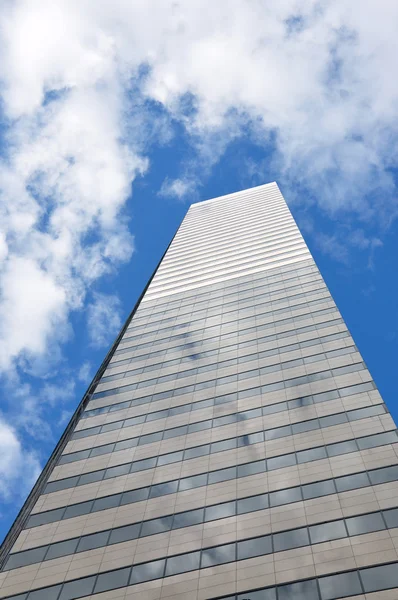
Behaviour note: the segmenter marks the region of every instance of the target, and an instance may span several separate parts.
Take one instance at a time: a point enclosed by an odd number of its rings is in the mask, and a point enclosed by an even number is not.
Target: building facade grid
[[[27,600],[123,599],[334,600],[350,597],[360,600],[396,600],[398,596],[398,454],[397,429],[275,182],[192,205],[124,331],[69,429],[61,449],[24,518],[14,525],[14,541],[0,571],[0,599]]]

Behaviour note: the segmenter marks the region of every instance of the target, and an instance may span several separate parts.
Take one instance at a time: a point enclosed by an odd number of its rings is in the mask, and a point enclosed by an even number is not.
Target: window
[[[78,538],[74,539],[61,542],[51,544],[46,555],[46,560],[48,560],[75,553],[76,549],[79,539]]]
[[[250,463],[239,465],[237,471],[239,477],[243,477],[259,473],[266,472],[266,466],[265,460],[261,460]]]
[[[346,519],[347,528],[350,536],[353,536],[369,532],[373,532],[381,530],[386,528],[382,517],[380,513],[376,513],[372,514],[366,515]]]
[[[235,544],[229,544],[221,546],[210,548],[202,551],[201,569],[207,567],[234,561],[236,560],[235,556],[236,552]]]
[[[296,458],[294,454],[289,454],[283,456],[267,459],[267,468],[268,470],[272,470],[282,468],[287,466],[291,466],[296,464]]]
[[[362,589],[358,573],[356,572],[352,572],[348,573],[344,573],[327,577],[323,577],[319,579],[320,591],[322,600],[333,600],[336,598],[340,598],[362,594]]]
[[[278,506],[302,500],[301,492],[300,487],[295,487],[297,488],[292,488],[275,492],[269,493],[270,503],[270,507]]]
[[[178,485],[178,481],[171,481],[173,482],[161,483],[156,485],[152,485],[149,497],[152,498],[161,496],[174,493],[177,492]]]
[[[398,480],[398,466],[392,466],[388,467],[369,472],[369,476],[372,484],[376,484],[388,482]]]
[[[204,509],[197,509],[199,510],[194,510],[174,515],[173,523],[172,528],[174,529],[191,526],[192,525],[199,524],[204,522]]]
[[[169,516],[167,517],[161,517],[147,521],[143,522],[142,525],[141,536],[145,536],[154,534],[159,533],[170,530],[172,526],[173,516]]]
[[[366,472],[361,473],[354,475],[350,475],[342,477],[336,478],[335,482],[336,482],[337,491],[342,492],[347,490],[358,489],[362,487],[365,487],[369,485],[369,480],[368,476]]]
[[[107,544],[108,539],[109,535],[109,531],[101,532],[85,536],[80,539],[76,552],[81,552],[104,546]]]
[[[133,566],[129,584],[130,585],[163,577],[165,566],[165,559],[151,562],[134,566]]]
[[[94,594],[102,592],[127,586],[131,570],[131,568],[125,568],[112,571],[107,573],[99,574],[94,590]]]
[[[358,449],[355,441],[351,440],[353,441],[339,442],[341,443],[331,444],[327,446],[327,452],[329,457],[335,456],[352,452],[357,451]]]
[[[305,581],[283,586],[278,587],[278,600],[319,600],[319,595],[318,593],[316,581],[312,580],[310,581]]]
[[[237,600],[276,600],[276,593],[275,588],[269,588],[271,589],[259,590],[251,592],[246,592],[237,596]],[[230,599],[227,598],[223,600],[235,600],[235,596]]]
[[[243,541],[238,542],[237,546],[238,560],[241,560],[257,556],[268,554],[272,552],[272,544],[271,535],[261,537],[249,540]]]
[[[312,526],[309,528],[311,543],[313,544],[336,539],[347,537],[346,529],[343,520]]]
[[[53,586],[35,591],[31,591],[28,596],[28,600],[57,600],[59,596],[59,593],[61,589],[62,585]],[[60,597],[64,600],[63,596]]]
[[[64,584],[60,595],[58,600],[71,600],[83,597],[91,594],[92,593],[96,576],[90,576],[74,581]]]
[[[310,462],[316,460],[327,458],[326,450],[323,446],[319,448],[315,448],[308,450],[297,452],[297,460],[298,464]]]
[[[276,552],[294,548],[304,546],[309,544],[308,532],[306,528],[302,528],[294,530],[280,533],[273,535],[274,545],[274,551]]]
[[[205,512],[205,520],[206,522],[223,518],[227,518],[236,514],[236,505],[235,501],[234,501],[212,506],[206,507]]]
[[[196,552],[193,552],[179,556],[172,557],[167,559],[166,571],[165,574],[167,576],[187,572],[193,570],[199,569],[200,559],[200,551]]]
[[[208,480],[208,484],[210,485],[211,484],[220,482],[228,480],[235,479],[236,477],[236,467],[232,467],[230,468],[212,472],[209,473]]]
[[[393,509],[391,510],[383,511],[383,514],[388,528],[393,528],[398,527],[398,509]]]
[[[135,539],[139,537],[140,528],[140,524],[134,524],[128,526],[117,528],[111,531],[110,537],[108,543],[109,545]]]
[[[128,503],[133,503],[145,500],[149,497],[149,493],[150,489],[148,486],[147,488],[143,488],[131,491],[123,492],[121,499],[121,505],[130,504]]]
[[[396,564],[387,565],[361,570],[360,576],[364,587],[365,592],[370,592],[398,587],[398,572]]]
[[[14,554],[10,554],[6,563],[6,569],[12,569],[25,566],[31,564],[39,562],[43,560],[47,550],[48,546],[45,546],[37,548]]]
[[[65,508],[53,510],[46,512],[42,513],[34,514],[30,516],[27,522],[26,528],[30,528],[49,523],[57,521],[62,519]],[[92,503],[87,503],[91,506]],[[83,513],[77,513],[80,514],[85,514]]]
[[[237,501],[237,514],[242,514],[268,508],[269,505],[268,494],[264,494],[262,495],[256,496],[244,499],[242,499]]]
[[[303,496],[305,500],[320,497],[331,494],[335,494],[335,489],[334,482],[330,480],[326,481],[312,484],[309,484],[302,486]]]

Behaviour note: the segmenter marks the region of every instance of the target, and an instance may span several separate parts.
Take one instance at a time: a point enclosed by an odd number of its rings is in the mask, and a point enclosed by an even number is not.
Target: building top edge
[[[206,204],[237,197],[241,194],[244,194],[250,192],[273,187],[279,191],[278,183],[275,181],[265,184],[261,184],[263,185],[256,186],[235,192],[221,196],[193,203],[190,205],[189,209],[197,207],[202,206]]]

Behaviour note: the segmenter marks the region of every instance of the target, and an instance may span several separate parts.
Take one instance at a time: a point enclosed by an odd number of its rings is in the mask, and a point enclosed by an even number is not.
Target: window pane
[[[270,507],[278,506],[289,503],[299,501],[302,499],[300,487],[295,487],[297,488],[292,488],[275,492],[269,493],[270,501]]]
[[[226,518],[230,516],[234,516],[236,513],[236,501],[231,501],[233,502],[229,502],[213,506],[207,507],[205,510],[205,520],[206,522],[222,518]]]
[[[92,534],[81,538],[78,545],[76,552],[80,552],[100,547],[105,546],[109,537],[109,531]]]
[[[71,600],[82,597],[88,595],[92,593],[96,576],[89,577],[83,578],[73,582],[65,583],[63,586],[62,591],[59,597],[59,600]]]
[[[49,549],[46,555],[46,560],[48,560],[62,556],[67,556],[65,555],[73,554],[76,550],[77,545],[79,540],[78,538],[74,539],[56,543],[50,545]]]
[[[159,533],[170,530],[172,526],[173,516],[169,516],[167,517],[159,517],[159,518],[147,521],[142,524],[141,536],[145,536],[154,534]]]
[[[179,485],[179,491],[182,491],[195,488],[198,487],[205,486],[207,483],[207,474],[201,474],[203,475],[194,476],[185,478],[180,480]]]
[[[365,591],[366,592],[370,592],[398,587],[398,572],[396,564],[392,564],[383,566],[361,570],[360,575]]]
[[[346,529],[343,520],[329,523],[313,526],[309,528],[311,543],[318,543],[326,541],[331,540],[347,537]]]
[[[131,567],[127,568],[121,569],[107,573],[99,574],[97,581],[95,586],[94,593],[98,593],[127,586],[131,570]]]
[[[319,600],[319,596],[316,582],[313,580],[309,581],[305,581],[283,586],[278,587],[278,600]]]
[[[369,476],[372,484],[376,484],[393,481],[398,480],[398,466],[392,466],[388,467],[369,472]]]
[[[263,555],[268,554],[272,552],[272,545],[271,536],[266,536],[257,538],[250,540],[242,541],[237,543],[238,560],[240,560]]]
[[[26,528],[32,528],[44,524],[55,522],[62,519],[65,508],[55,510],[51,510],[47,512],[35,514],[32,514],[27,521]]]
[[[237,446],[237,440],[238,439],[234,438],[233,439],[225,440],[217,442],[214,442],[211,444],[211,448],[210,452],[213,453],[219,452],[227,450],[236,448]]]
[[[166,571],[165,576],[172,575],[187,572],[193,570],[199,569],[200,559],[200,551],[196,552],[193,552],[179,556],[173,557],[167,559]]]
[[[119,505],[121,497],[120,495],[113,495],[95,500],[93,506],[93,511],[98,511],[110,508],[116,507]]]
[[[61,585],[53,586],[35,591],[31,591],[28,596],[28,600],[57,600],[58,598],[59,592],[61,588]]]
[[[327,458],[326,450],[323,446],[319,448],[316,448],[308,450],[297,452],[297,462],[300,464],[322,459]]]
[[[129,583],[130,585],[163,577],[164,570],[165,566],[165,560],[159,560],[139,565],[133,566],[130,581]]]
[[[387,527],[390,528],[398,527],[398,509],[394,509],[390,510],[382,511],[387,524]]]
[[[173,481],[171,482],[158,484],[151,487],[150,496],[148,497],[152,498],[161,496],[177,492],[178,485],[178,481]]]
[[[106,470],[105,472],[104,479],[110,479],[113,477],[118,477],[121,475],[128,475],[126,474],[130,472],[130,465],[121,465],[117,467],[110,467],[112,468]]]
[[[333,480],[327,480],[329,481],[320,482],[312,484],[309,484],[302,486],[303,495],[304,499],[309,499],[323,496],[335,493],[335,486]]]
[[[267,468],[268,470],[272,470],[288,466],[295,465],[296,463],[296,458],[294,454],[290,454],[282,456],[268,459],[267,460]]]
[[[7,560],[6,567],[8,569],[12,569],[40,562],[44,559],[48,546],[42,546],[44,547],[37,548],[23,552],[16,553],[14,554],[10,554]]]
[[[207,549],[202,551],[202,555],[201,568],[212,566],[229,562],[235,561],[235,544],[230,544],[222,546]]]
[[[174,529],[191,526],[197,524],[204,522],[204,509],[197,509],[199,510],[194,510],[174,515],[173,523],[172,528]]]
[[[363,487],[369,486],[369,479],[366,472],[347,476],[344,477],[336,478],[336,486],[338,491],[340,492],[348,490],[357,489]]]
[[[237,514],[243,514],[245,513],[263,509],[268,508],[269,505],[268,494],[264,494],[262,495],[256,496],[243,499],[237,501]]]
[[[341,443],[331,444],[327,446],[327,452],[329,457],[340,455],[348,453],[357,451],[358,449],[355,441],[351,440],[353,441],[339,442]]]
[[[307,528],[303,528],[299,529],[276,534],[273,536],[274,542],[274,551],[276,552],[294,548],[302,546],[309,545],[309,540]]]
[[[186,460],[206,455],[208,455],[210,451],[210,444],[206,444],[208,445],[199,446],[194,448],[188,449],[184,451],[184,459]]]
[[[270,588],[263,590],[259,590],[252,592],[246,592],[237,596],[237,600],[276,600],[276,593],[275,588]],[[228,598],[224,600],[229,600]]]
[[[386,528],[385,527],[384,522],[380,513],[375,513],[373,514],[360,516],[346,519],[347,528],[350,536],[352,536],[364,533],[378,531]]]
[[[113,530],[111,532],[108,544],[112,544],[119,543],[130,540],[138,538],[140,529],[140,524],[134,524],[125,527],[121,527]]]
[[[236,477],[236,467],[230,467],[232,468],[224,469],[219,471],[211,472],[209,473],[208,482],[209,485],[215,483],[228,480],[235,479]]]
[[[319,582],[322,600],[332,600],[336,598],[340,598],[362,594],[362,590],[358,573],[356,572],[349,573],[345,573],[328,577],[319,578]]]
[[[125,492],[122,495],[121,501],[121,505],[137,502],[145,500],[149,497],[149,492],[150,488],[143,488],[139,489]]]

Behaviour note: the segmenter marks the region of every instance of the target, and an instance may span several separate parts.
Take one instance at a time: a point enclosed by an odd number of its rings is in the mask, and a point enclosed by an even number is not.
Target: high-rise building
[[[192,205],[148,286],[94,380],[5,541],[0,576],[0,597],[22,600],[69,600],[84,597],[96,600],[216,599],[241,600],[334,600],[353,596],[357,600],[398,600],[398,469],[396,428],[275,182]]]

